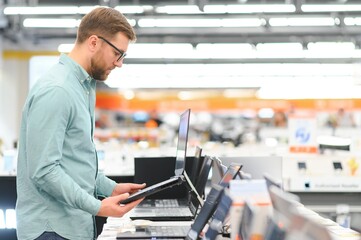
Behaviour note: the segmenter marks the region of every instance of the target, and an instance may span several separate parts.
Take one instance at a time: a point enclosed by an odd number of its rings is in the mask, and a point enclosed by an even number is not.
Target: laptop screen
[[[189,240],[198,239],[198,237],[200,233],[203,229],[207,223],[208,221],[214,213],[222,195],[224,191],[224,187],[223,187],[219,185],[213,185],[208,195],[204,204],[191,227],[191,228],[187,235],[186,239]]]
[[[186,111],[181,114],[180,119],[178,133],[178,140],[176,153],[175,174],[176,175],[178,176],[182,174],[185,168],[185,163],[187,144],[189,125],[190,113],[190,109],[187,109]]]
[[[202,164],[202,149],[200,146],[196,146],[194,157],[192,163],[192,168],[190,172],[190,180],[191,180],[193,185],[196,186],[197,178],[199,175]],[[186,168],[186,170],[188,174],[188,170]]]
[[[218,235],[223,232],[223,224],[227,216],[229,211],[232,204],[232,200],[228,189],[224,189],[224,192],[222,197],[219,203],[212,219],[209,225],[209,227],[205,235],[205,239],[216,239],[217,235]]]
[[[223,186],[224,187],[228,187],[231,180],[235,179],[240,170],[241,170],[242,166],[243,165],[231,164],[227,169],[219,183],[219,185]]]

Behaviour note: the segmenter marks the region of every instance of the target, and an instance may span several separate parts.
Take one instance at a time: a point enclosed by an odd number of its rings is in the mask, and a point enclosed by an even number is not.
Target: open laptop
[[[155,221],[186,221],[194,219],[200,206],[203,202],[202,196],[199,195],[198,192],[204,192],[205,184],[203,185],[196,185],[195,189],[190,188],[185,198],[173,199],[146,199],[129,213],[129,217],[134,220],[137,219],[143,219]],[[204,156],[204,164],[201,169],[197,179],[201,181],[201,182],[206,182],[208,175],[210,170],[211,160],[209,156]],[[196,158],[194,160],[198,161]]]
[[[172,225],[162,226],[158,225],[152,226],[153,225],[148,226],[136,227],[130,231],[117,232],[117,239],[183,239],[194,240],[198,239],[199,235],[215,211],[224,191],[224,187],[217,185],[213,185],[199,213],[191,226]]]
[[[145,188],[140,190],[133,194],[132,194],[126,199],[120,202],[120,204],[126,204],[141,198],[146,197],[153,194],[176,185],[180,185],[185,181],[188,176],[186,176],[185,167],[186,152],[188,136],[189,126],[190,112],[189,108],[180,115],[180,119],[178,133],[178,140],[176,154],[175,175],[169,179]]]
[[[223,225],[231,207],[232,203],[233,202],[228,189],[226,188],[224,192],[212,219],[209,224],[209,226],[207,230],[203,239],[208,240],[215,240],[219,234],[224,232]]]

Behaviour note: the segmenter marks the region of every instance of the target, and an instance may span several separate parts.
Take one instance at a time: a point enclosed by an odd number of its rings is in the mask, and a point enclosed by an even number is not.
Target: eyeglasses
[[[100,36],[96,36],[101,39],[113,48],[120,54],[117,60],[117,62],[124,58],[126,56],[126,52],[123,51],[119,49],[110,42],[104,38]]]

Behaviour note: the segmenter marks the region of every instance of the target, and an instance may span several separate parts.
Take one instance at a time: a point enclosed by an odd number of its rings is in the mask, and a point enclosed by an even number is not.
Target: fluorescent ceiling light
[[[138,6],[133,5],[131,6],[118,6],[114,8],[124,14],[140,14],[145,12],[146,11],[151,11],[153,10],[153,6],[148,5]]]
[[[68,19],[62,18],[27,18],[23,20],[23,25],[24,27],[35,28],[75,28],[79,26],[81,19],[72,19],[66,18]],[[127,19],[130,24],[130,25],[135,26],[135,20],[133,19]]]
[[[341,51],[339,52],[348,51],[353,51],[355,48],[355,44],[352,42],[311,42],[307,44],[307,48],[312,51]]]
[[[97,7],[98,6],[82,6],[78,7],[78,14],[84,14],[84,15],[88,13]]]
[[[304,4],[301,6],[301,10],[304,12],[352,12],[361,11],[361,5],[359,4]]]
[[[345,25],[361,25],[361,17],[345,17],[344,20]]]
[[[312,42],[307,44],[307,47],[308,51],[306,51],[306,55],[304,55],[308,58],[330,58],[328,57],[337,58],[350,58],[357,57],[358,54],[360,50],[355,51],[355,44],[351,42]]]
[[[247,4],[237,4],[239,5],[233,4],[235,5],[205,5],[204,8],[204,13],[215,14],[230,13],[234,14],[241,13],[289,13],[294,12],[296,11],[296,7],[292,4],[259,4],[255,5]]]
[[[35,15],[47,14],[45,15],[54,14],[58,14],[56,15],[63,14],[77,14],[78,12],[78,7],[70,6],[59,6],[55,7],[5,7],[4,10],[4,14],[7,15]]]
[[[80,22],[80,20],[74,19],[59,19],[41,18],[26,18],[25,20],[24,18],[23,25],[24,27],[43,28],[74,28],[79,26]]]
[[[228,58],[226,59],[235,58],[239,58],[248,57],[254,55],[255,50],[253,45],[246,43],[240,44],[242,43],[217,44],[219,43],[199,43],[201,44],[197,44],[195,51],[196,51],[196,56],[199,58],[209,59],[220,58]]]
[[[335,19],[331,17],[292,17],[288,18],[270,18],[269,21],[270,26],[276,27],[285,26],[334,26],[335,24]]]
[[[4,15],[67,15],[82,14],[86,14],[98,6],[57,6],[51,7],[4,7]],[[153,7],[148,5],[140,6],[127,6],[119,6],[115,7],[115,9],[125,14],[134,14],[143,13],[144,11],[148,11],[153,9]]]
[[[158,7],[154,10],[158,13],[175,14],[200,14],[202,13],[197,5],[169,5],[167,6]]]
[[[211,43],[200,43],[195,48],[189,43],[151,43],[147,44],[139,43],[129,45],[127,58],[146,59],[152,58],[157,59],[167,58],[168,59],[273,59],[285,59],[290,58],[297,59],[332,58],[336,59],[341,58],[361,58],[361,49],[355,49],[354,43],[350,42],[317,42],[308,44],[308,50],[303,50],[302,43],[259,43],[255,48],[252,44],[242,43],[244,44],[232,43],[225,44]],[[70,52],[74,44],[62,44],[58,46],[58,52]],[[257,68],[253,70],[257,73]]]
[[[189,43],[172,43],[166,44],[156,43],[144,44],[138,43],[140,44],[130,44],[127,53],[127,58],[193,58],[193,46]]]
[[[146,19],[140,19],[137,24],[141,27],[257,27],[261,26],[265,24],[265,20],[257,18],[245,18],[223,19],[217,19],[213,18],[205,19],[196,18],[196,19],[191,18],[183,19],[161,19],[150,18]]]
[[[296,43],[260,43],[256,45],[257,52],[258,51],[274,51],[278,52],[283,51],[302,51],[303,49],[303,47],[301,43],[294,42]]]

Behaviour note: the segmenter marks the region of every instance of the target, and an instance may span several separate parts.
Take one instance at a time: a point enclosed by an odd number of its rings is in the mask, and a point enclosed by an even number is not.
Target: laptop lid
[[[178,176],[182,175],[185,168],[186,155],[189,126],[190,113],[190,109],[185,110],[180,116],[180,119],[178,133],[178,140],[176,154],[175,172],[174,172],[176,176]]]
[[[191,228],[188,233],[186,239],[189,240],[194,240],[198,239],[199,235],[211,217],[214,213],[219,202],[224,191],[224,187],[223,187],[219,185],[213,185],[208,195],[204,204],[196,218],[191,226]]]
[[[206,233],[205,234],[205,239],[208,240],[215,240],[218,235],[223,232],[224,232],[223,227],[224,222],[227,216],[233,202],[228,189],[224,189],[224,192],[219,203],[212,219],[210,223],[209,222],[209,227]]]
[[[250,239],[250,238],[252,234],[252,229],[255,217],[257,214],[257,208],[254,207],[249,201],[250,200],[246,200],[243,207],[241,219],[238,231],[238,236],[239,234],[240,239]]]
[[[175,175],[169,179],[164,181],[145,188],[138,191],[129,196],[127,199],[121,201],[120,204],[126,204],[128,203],[164,190],[174,186],[182,184],[185,180],[184,177],[183,172],[185,172],[186,158],[186,153],[188,133],[189,127],[190,109],[188,109],[181,114],[180,118],[178,134],[178,141],[176,155],[175,171]]]
[[[195,188],[198,194],[203,198],[204,198],[204,192],[209,174],[212,165],[212,161],[210,156],[205,156],[202,162],[202,166],[200,166],[200,168],[196,183]],[[190,200],[189,201],[190,205],[190,209],[193,214],[196,214],[198,209],[200,205],[200,203],[196,195],[192,192],[191,192],[189,196]]]
[[[279,187],[277,188],[283,189],[282,184],[282,179],[277,179],[270,175],[271,174],[265,173],[264,174],[264,178],[266,182],[267,187],[269,190],[270,186],[272,186]]]
[[[292,214],[291,209],[295,208],[301,204],[300,202],[300,198],[296,195],[289,192],[286,192],[279,188],[275,186],[270,186],[269,189],[269,194],[272,204],[274,210],[274,214],[282,221],[284,226],[287,226],[291,220]]]
[[[219,183],[219,185],[223,186],[224,187],[228,187],[231,180],[235,179],[239,173],[242,167],[242,165],[234,164],[230,164],[227,169]]]
[[[134,170],[135,168],[134,181],[136,183],[146,183],[147,186],[151,186],[158,183],[166,180],[174,176],[175,156],[165,156],[163,157],[135,157],[134,162]],[[189,195],[185,184],[181,184],[173,187],[148,196],[147,199],[187,199]],[[191,169],[191,157],[187,157],[186,162],[186,169]],[[147,200],[145,200],[140,204],[146,204]]]
[[[195,152],[192,163],[192,168],[190,172],[190,179],[195,187],[196,185],[197,179],[199,175],[202,165],[202,149],[200,146],[196,146],[195,151]],[[188,173],[187,169],[186,167],[186,170]]]

